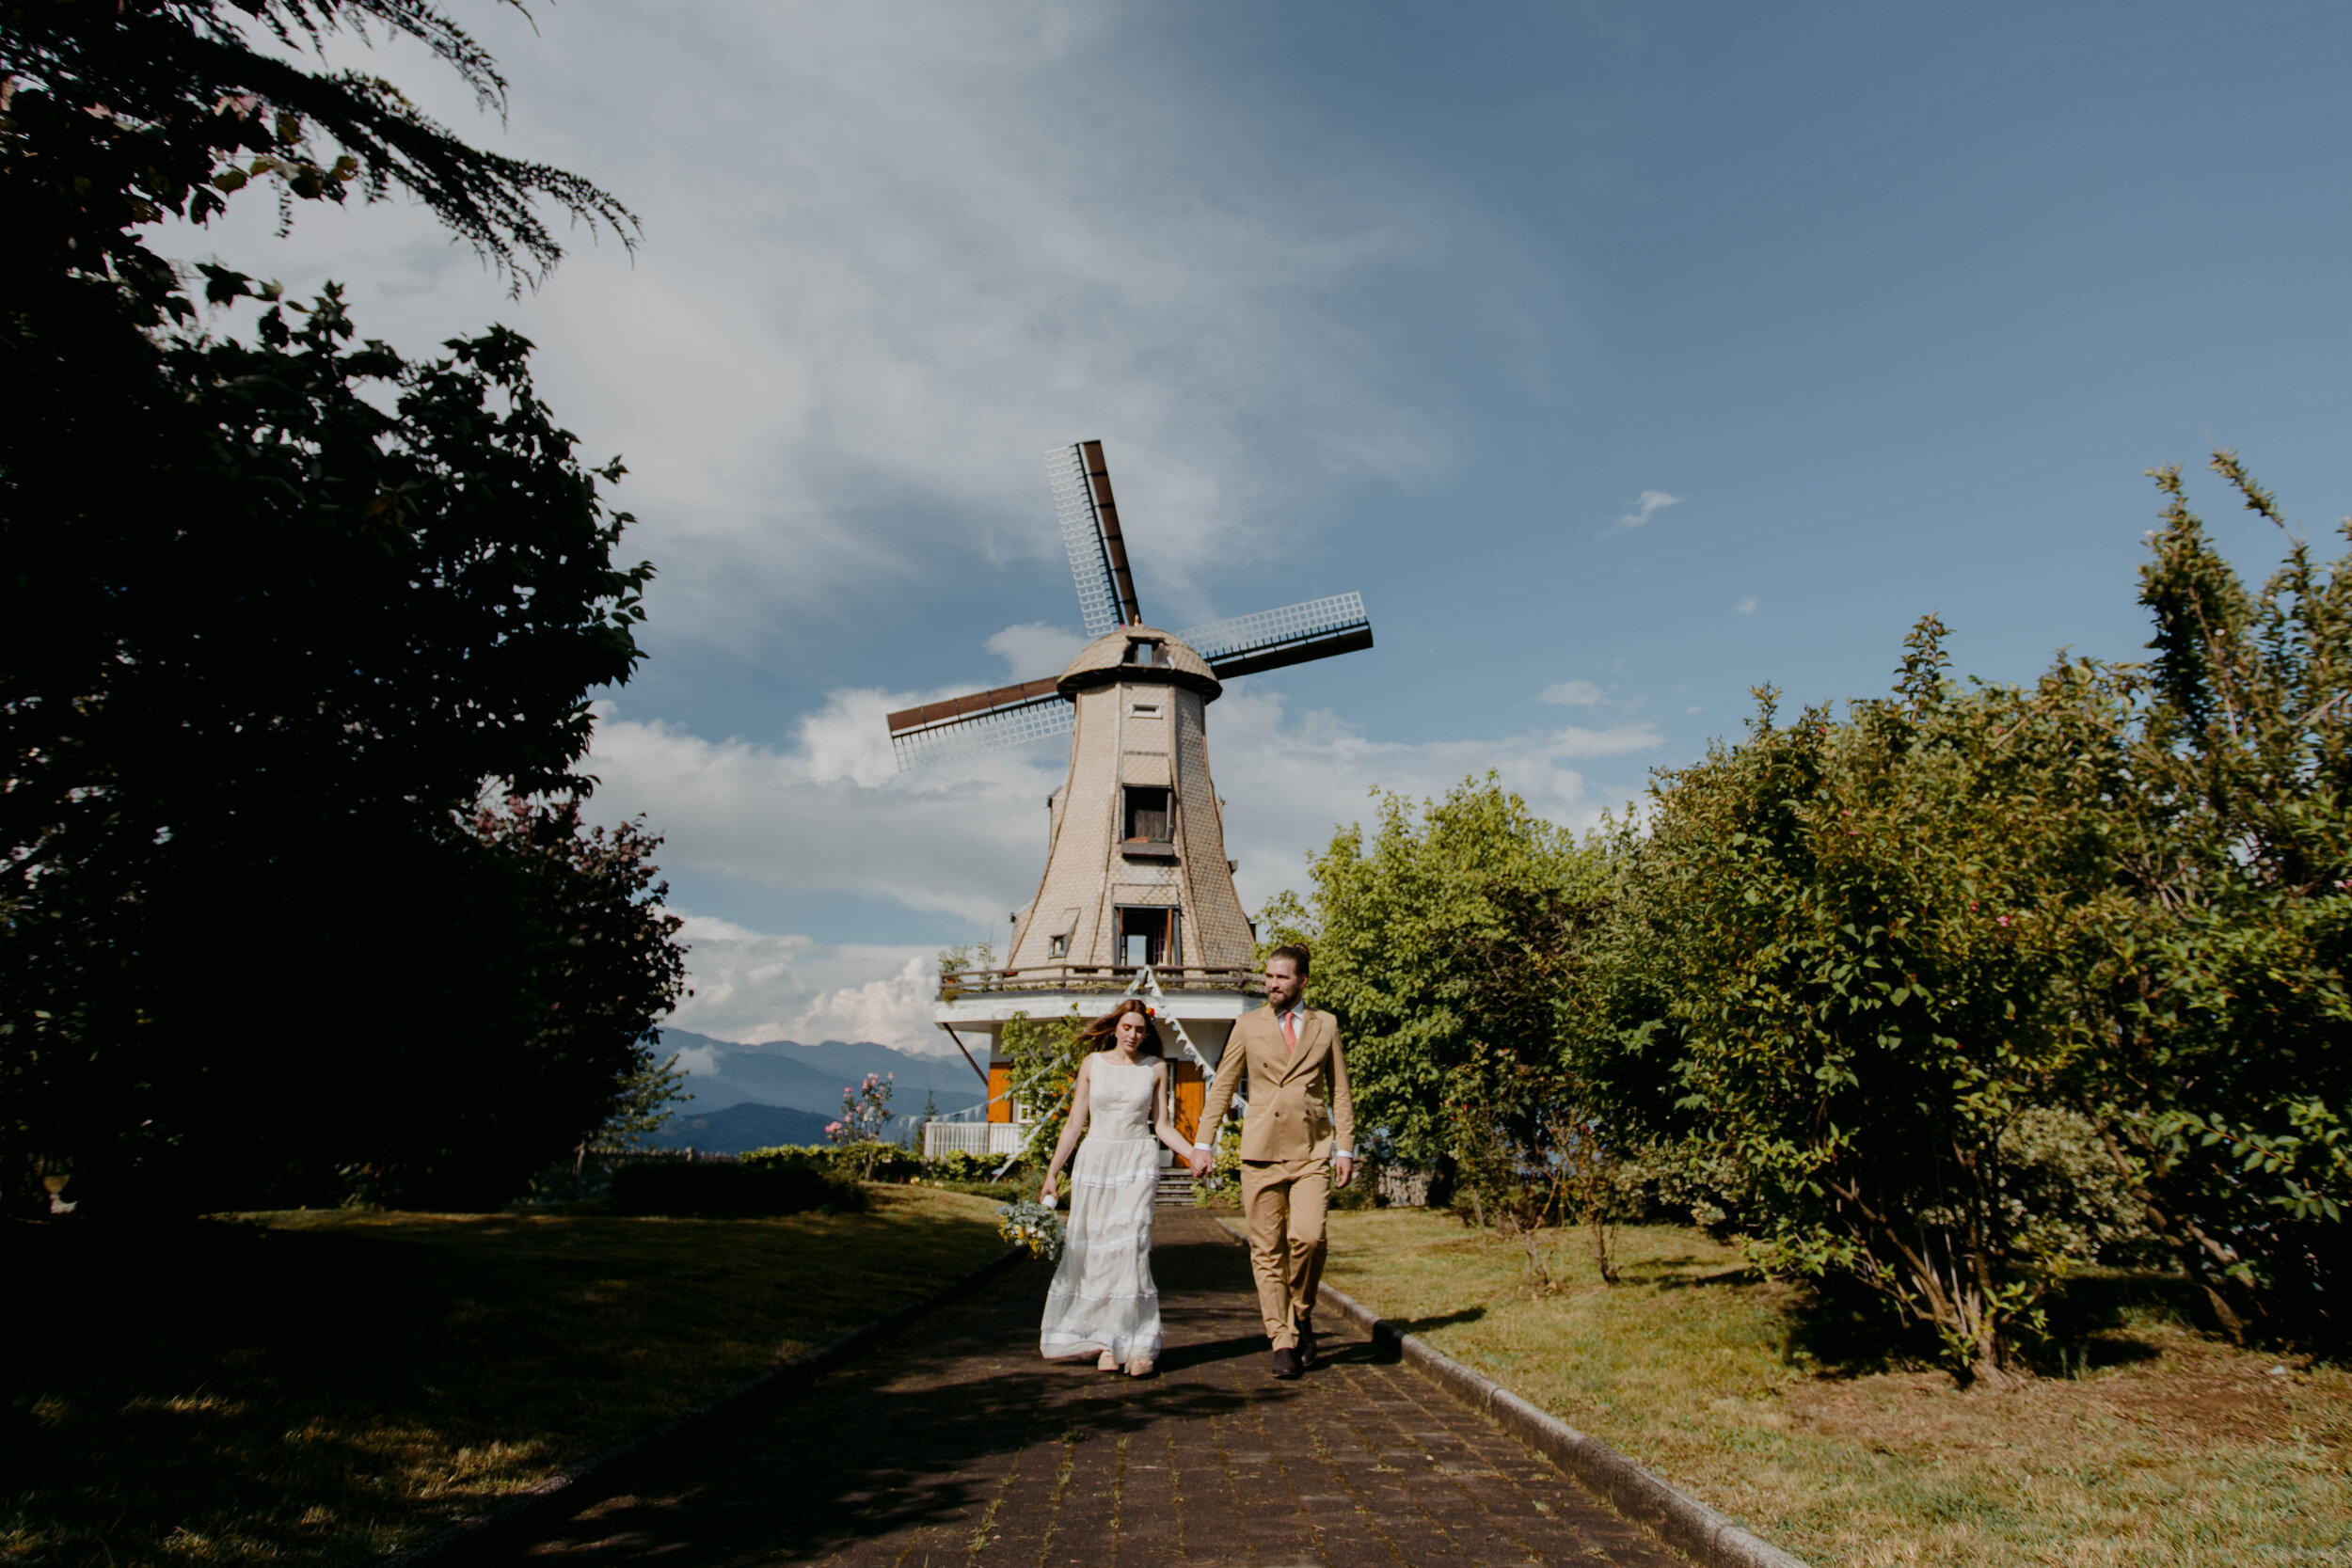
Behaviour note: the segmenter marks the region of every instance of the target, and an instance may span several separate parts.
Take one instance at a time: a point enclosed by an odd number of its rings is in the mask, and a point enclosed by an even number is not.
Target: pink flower
[[[1997,923],[2000,927],[2007,927],[2010,924],[2010,917],[2006,915],[1997,917]]]

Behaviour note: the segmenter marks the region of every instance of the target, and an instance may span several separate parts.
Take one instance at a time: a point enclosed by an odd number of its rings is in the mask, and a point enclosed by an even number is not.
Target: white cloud
[[[1051,743],[975,758],[953,767],[900,774],[890,752],[883,715],[891,709],[951,692],[898,694],[854,690],[833,692],[824,707],[802,720],[796,745],[781,750],[733,738],[711,742],[664,721],[633,721],[602,704],[589,768],[602,781],[594,800],[598,813],[618,816],[645,812],[665,838],[662,862],[774,888],[857,894],[993,925],[1028,895],[1044,837],[1044,798],[1060,781],[1067,760]]]
[[[619,499],[643,519],[623,546],[655,559],[654,620],[665,636],[747,649],[783,624],[824,623],[956,562],[1059,557],[1041,453],[1060,441],[1104,437],[1159,625],[1206,618],[1195,573],[1287,547],[1268,523],[1362,479],[1426,471],[1448,454],[1380,342],[1345,313],[1347,287],[1437,264],[1448,230],[1426,195],[1343,150],[1267,160],[1265,119],[1290,110],[1151,46],[1152,18],[1104,3],[679,7],[575,0],[532,26],[496,10],[479,24],[516,81],[509,127],[483,119],[445,71],[404,43],[338,60],[391,77],[461,135],[585,173],[638,209],[645,227],[636,258],[574,231],[574,252],[544,291],[517,301],[408,205],[301,212],[290,239],[272,241],[273,204],[255,195],[209,230],[170,235],[167,252],[257,266],[305,293],[330,276],[348,282],[360,329],[421,353],[454,332],[500,319],[538,341],[540,389],[596,458],[620,451],[632,470]]]
[[[1656,489],[1645,489],[1639,496],[1633,508],[1618,517],[1611,527],[1611,531],[1637,529],[1646,525],[1657,513],[1678,503],[1683,499]]]
[[[1734,607],[1737,613],[1747,615],[1755,614],[1758,608],[1758,598],[1751,594],[1741,598]]]
[[[985,647],[1006,659],[1009,675],[1015,681],[1031,680],[1059,673],[1085,644],[1085,638],[1063,627],[1039,622],[1006,627],[986,640]]]
[[[680,1047],[674,1052],[678,1069],[690,1075],[711,1076],[718,1072],[717,1051],[710,1047]],[[674,1015],[664,1022],[683,1028],[684,1024]]]
[[[665,1022],[681,1029],[745,1043],[786,1037],[810,1043],[829,1038],[869,1040],[930,1054],[952,1054],[954,1047],[930,1022],[932,952],[927,949],[874,944],[822,945],[802,935],[774,935],[755,931],[731,922],[680,911],[694,993]],[[691,1073],[715,1071],[715,1054],[706,1048],[680,1052],[681,1064]]]
[[[1554,684],[1538,694],[1536,700],[1542,703],[1564,705],[1580,706],[1600,705],[1606,700],[1604,691],[1596,684],[1586,680],[1577,679]]]

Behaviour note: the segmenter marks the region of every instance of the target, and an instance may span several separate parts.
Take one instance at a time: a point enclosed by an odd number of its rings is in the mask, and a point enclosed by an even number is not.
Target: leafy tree
[[[1056,1147],[1068,1117],[1071,1098],[1081,1063],[1088,1053],[1080,1037],[1087,1022],[1073,1006],[1061,1018],[1035,1022],[1025,1012],[1016,1012],[1004,1024],[1001,1052],[1009,1066],[1012,1098],[1033,1120],[1024,1155],[1036,1155],[1041,1164]]]
[[[580,1155],[590,1148],[633,1152],[653,1147],[652,1139],[682,1105],[696,1098],[686,1087],[690,1075],[679,1065],[676,1052],[657,1061],[648,1049],[644,1065],[627,1074],[619,1082],[613,1108],[601,1125],[581,1142]]]
[[[339,1184],[483,1202],[603,1117],[675,982],[675,947],[636,916],[629,873],[554,872],[540,830],[479,837],[468,818],[482,792],[577,795],[592,689],[628,677],[646,568],[611,564],[622,526],[598,495],[621,468],[586,468],[531,387],[527,342],[498,327],[416,363],[358,334],[333,288],[304,309],[225,268],[203,268],[209,300],[262,304],[250,341],[206,338],[180,276],[150,250],[145,231],[169,214],[204,220],[238,189],[274,182],[282,205],[400,190],[416,197],[519,282],[539,277],[560,253],[534,207],[541,198],[628,235],[627,214],[576,177],[472,150],[423,118],[387,82],[290,61],[339,26],[416,37],[495,106],[504,89],[486,55],[431,6],[412,0],[25,0],[0,9],[0,546],[11,638],[1,678],[0,1049],[7,1184],[40,1167],[73,1171],[78,1194],[194,1205],[313,1196]],[[620,974],[584,977],[564,930],[580,896],[651,942]]]
[[[1914,632],[1897,697],[1854,705],[1847,721],[1814,708],[1781,725],[1769,691],[1746,739],[1656,781],[1650,838],[1639,848],[1646,937],[1667,959],[1682,1109],[1757,1178],[1769,1218],[1766,1261],[1803,1272],[1848,1271],[1939,1335],[1957,1374],[2002,1382],[2012,1338],[2065,1262],[2088,1250],[2075,1230],[2039,1223],[2010,1197],[2024,1163],[2010,1142],[2024,1115],[2050,1102],[2089,1045],[2084,989],[2116,913],[2109,804],[2127,784],[2118,694],[2094,668],[2061,664],[2034,689],[1957,689],[1943,675],[1942,626],[1931,616]]]
[[[2324,567],[2232,452],[2212,460],[2249,510],[2289,535],[2287,558],[2257,593],[2249,593],[2189,507],[2177,467],[2155,474],[2169,505],[2141,574],[2141,600],[2155,617],[2154,660],[2132,675],[2146,710],[2132,749],[2126,868],[2141,917],[2116,943],[2104,1045],[2078,1095],[2140,1187],[2153,1222],[2232,1328],[2309,1339],[2341,1338],[2345,1210],[2352,1207],[2352,557]]]
[[[543,199],[631,245],[636,222],[615,198],[575,174],[473,148],[424,116],[388,80],[357,72],[310,70],[302,60],[335,34],[406,36],[457,73],[483,107],[503,112],[508,86],[489,54],[430,0],[5,0],[0,10],[0,201],[11,223],[0,276],[36,286],[31,297],[12,286],[4,296],[18,327],[30,326],[64,280],[109,286],[134,297],[148,321],[192,314],[172,267],[153,254],[140,231],[168,214],[201,224],[223,211],[232,194],[261,184],[276,191],[284,223],[297,201],[344,202],[355,186],[373,201],[397,191],[418,201],[519,286],[551,272],[563,250],[537,205]]]
[[[1377,795],[1379,822],[1368,839],[1359,824],[1341,829],[1324,852],[1310,859],[1310,893],[1277,895],[1262,914],[1267,941],[1310,942],[1314,956],[1311,999],[1342,1022],[1359,1127],[1389,1137],[1406,1160],[1424,1165],[1451,1160],[1445,1107],[1482,1042],[1518,1063],[1553,1065],[1562,1046],[1558,972],[1580,908],[1596,888],[1599,866],[1565,830],[1538,816],[1492,777],[1467,780],[1416,815],[1411,800],[1395,794]]]

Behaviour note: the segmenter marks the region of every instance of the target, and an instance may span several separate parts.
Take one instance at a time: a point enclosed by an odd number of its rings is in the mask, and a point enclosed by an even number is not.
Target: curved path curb
[[[448,1568],[522,1544],[608,1494],[628,1471],[664,1456],[671,1449],[802,1386],[816,1374],[918,1316],[992,1278],[1026,1253],[1016,1244],[941,1288],[799,1357],[786,1361],[673,1417],[649,1431],[607,1449],[446,1528],[416,1545],[378,1558],[372,1568]]]
[[[1628,1519],[1645,1528],[1704,1568],[1809,1568],[1803,1560],[1765,1542],[1599,1440],[1582,1433],[1384,1318],[1327,1280],[1318,1292],[1372,1338],[1376,1353],[1396,1355],[1575,1478]],[[1217,1224],[1235,1241],[1247,1245],[1246,1231],[1220,1216]]]

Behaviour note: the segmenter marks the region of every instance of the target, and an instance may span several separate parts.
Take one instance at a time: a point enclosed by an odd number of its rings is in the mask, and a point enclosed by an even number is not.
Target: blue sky
[[[588,173],[644,215],[639,253],[583,244],[547,287],[518,302],[409,209],[307,215],[281,244],[260,203],[178,245],[305,287],[343,278],[363,329],[413,349],[500,319],[539,341],[543,391],[594,455],[625,454],[632,549],[658,562],[644,676],[613,697],[599,732],[600,810],[650,817],[696,948],[686,1027],[730,1038],[848,1037],[925,1044],[924,956],[940,942],[999,934],[1041,868],[1044,799],[1063,763],[1054,745],[917,775],[892,774],[879,716],[902,704],[1054,671],[1078,627],[1040,455],[1080,436],[1105,440],[1149,621],[1178,626],[1353,588],[1372,610],[1375,651],[1242,681],[1212,712],[1212,757],[1253,909],[1378,785],[1424,794],[1492,765],[1547,813],[1579,827],[1740,724],[1762,681],[1802,703],[1883,690],[1911,621],[1939,612],[1963,673],[2028,680],[2057,649],[2133,657],[2145,637],[2132,575],[2157,507],[2142,469],[2234,445],[2315,535],[2349,511],[2344,79],[2352,17],[2340,8],[1725,6],[796,5],[567,0],[529,25],[459,1],[515,84],[509,122],[485,121],[408,51],[373,57],[447,121],[496,146]],[[2229,549],[2259,572],[2277,548],[2206,480],[2196,490]]]

